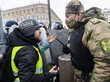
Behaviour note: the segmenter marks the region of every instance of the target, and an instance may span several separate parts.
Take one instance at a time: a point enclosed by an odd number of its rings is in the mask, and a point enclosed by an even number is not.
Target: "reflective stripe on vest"
[[[70,40],[70,35],[69,33],[68,40]]]
[[[25,46],[16,46],[18,47],[13,47],[11,58],[11,65],[14,76],[18,76],[18,69],[15,64],[14,59],[18,50],[24,47],[27,47]],[[43,68],[42,67],[43,65],[41,56],[39,51],[38,48],[37,48],[34,46],[33,46],[38,53],[39,57],[39,59],[36,64],[36,69],[35,74],[38,74],[43,73]],[[17,77],[14,82],[20,82],[19,77]]]

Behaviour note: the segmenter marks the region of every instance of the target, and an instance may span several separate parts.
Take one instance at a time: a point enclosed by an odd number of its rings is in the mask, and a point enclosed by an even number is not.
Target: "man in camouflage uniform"
[[[70,37],[70,46],[71,58],[72,64],[75,68],[75,78],[76,78],[78,82],[80,81],[85,82],[110,82],[110,27],[109,23],[106,22],[104,17],[101,12],[101,9],[94,7],[91,8],[86,11],[84,11],[84,8],[82,4],[79,0],[72,0],[67,4],[65,14],[66,14],[66,18],[65,22],[67,26],[73,30]],[[64,49],[63,51],[65,52]],[[91,73],[91,77],[90,75]],[[78,80],[79,79],[81,80]]]

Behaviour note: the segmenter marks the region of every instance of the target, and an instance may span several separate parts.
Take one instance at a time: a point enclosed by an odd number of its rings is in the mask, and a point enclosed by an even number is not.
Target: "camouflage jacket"
[[[90,20],[86,23],[85,27],[85,31],[82,39],[83,44],[89,49],[91,53],[94,57],[94,61],[95,63],[94,68],[92,72],[92,76],[90,80],[90,82],[110,82],[110,24],[108,23],[103,19],[105,19],[103,15],[101,14],[101,10],[98,8],[92,8],[88,10],[87,9],[85,16],[82,20],[83,21],[88,20],[88,19]],[[93,16],[94,11],[95,13]]]

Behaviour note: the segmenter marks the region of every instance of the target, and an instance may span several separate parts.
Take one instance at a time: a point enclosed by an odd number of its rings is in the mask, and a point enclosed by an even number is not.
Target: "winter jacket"
[[[36,66],[36,64],[39,58],[38,53],[32,46],[36,46],[38,49],[37,43],[38,43],[37,41],[33,39],[32,41],[32,39],[28,39],[28,38],[23,36],[20,32],[18,28],[15,28],[13,32],[9,34],[7,44],[8,42],[8,45],[12,47],[12,48],[16,46],[26,46],[22,48],[16,53],[16,55],[14,61],[16,65],[16,67],[17,67],[19,71],[18,72],[18,77],[20,78],[20,82],[49,82],[49,80],[52,76],[53,78],[53,75],[49,73],[35,74]],[[8,70],[7,75],[6,73],[7,76],[12,75],[12,71],[10,66],[9,66],[10,68]],[[7,80],[4,82],[12,82],[8,79],[10,79],[10,77],[8,77],[4,78]],[[10,62],[7,63],[10,65]],[[14,77],[11,77],[11,79],[12,78]]]
[[[101,12],[101,9],[94,7],[89,9],[85,12],[85,13],[82,20],[81,19],[82,24],[84,21],[89,21],[85,24],[84,28],[84,32],[81,40],[82,40],[83,45],[88,49],[89,49],[89,50],[91,54],[94,58],[93,59],[94,63],[94,67],[92,71],[92,75],[90,79],[90,82],[110,82],[110,60],[109,62],[110,58],[110,50],[109,52],[110,48],[109,46],[110,44],[110,24],[106,22],[104,16]],[[77,32],[79,30],[78,28]],[[70,45],[72,45],[71,43]]]

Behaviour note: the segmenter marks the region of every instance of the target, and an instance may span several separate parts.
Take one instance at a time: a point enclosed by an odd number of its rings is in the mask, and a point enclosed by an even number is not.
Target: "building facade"
[[[28,5],[28,6],[19,7],[11,9],[6,10],[2,10],[2,14],[3,26],[4,26],[7,21],[12,20],[13,20],[19,23],[23,21],[23,20],[30,19],[34,19],[38,21],[39,22],[43,22],[47,27],[49,23],[48,9],[48,5],[46,4],[41,3],[37,3],[37,4]],[[55,13],[52,9],[50,9],[51,15],[51,19],[52,23],[57,22],[55,21],[63,22],[61,20]]]
[[[110,8],[108,9],[109,8],[104,8],[102,13],[103,13],[106,19],[106,22],[107,20],[110,24]]]

